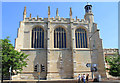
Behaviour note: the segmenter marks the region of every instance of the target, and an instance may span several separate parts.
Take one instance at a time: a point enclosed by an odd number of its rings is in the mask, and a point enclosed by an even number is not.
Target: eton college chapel
[[[92,5],[87,4],[84,8],[85,12],[84,19],[78,19],[76,16],[76,19],[72,18],[72,8],[70,8],[70,13],[69,11],[70,18],[61,18],[58,13],[58,8],[56,11],[56,16],[51,18],[50,15],[50,7],[48,7],[48,18],[41,18],[37,16],[37,18],[32,18],[30,13],[30,17],[26,17],[26,7],[24,8],[23,17],[23,21],[20,21],[20,25],[18,29],[18,35],[15,41],[15,49],[29,55],[28,58],[29,59],[27,63],[28,63],[27,67],[24,67],[22,73],[12,77],[14,78],[12,79],[38,79],[38,75],[40,75],[40,79],[75,79],[78,75],[79,74],[89,74],[91,79],[92,77],[92,73],[91,71],[93,67],[96,67],[97,71],[93,73],[94,75],[95,76],[100,74],[102,78],[106,78],[103,51],[102,40],[99,35],[99,29],[97,29],[97,25],[94,21],[94,16],[92,10]],[[42,65],[44,67],[44,71],[42,73],[41,69]],[[35,69],[39,66],[39,68]],[[39,70],[40,74],[38,72]]]

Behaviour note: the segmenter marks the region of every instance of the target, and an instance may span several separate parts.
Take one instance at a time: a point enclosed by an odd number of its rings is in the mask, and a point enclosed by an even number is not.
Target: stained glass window
[[[76,48],[88,48],[87,41],[87,34],[85,30],[86,29],[78,28],[75,32],[76,44]]]
[[[66,32],[64,28],[59,27],[55,29],[54,32],[54,48],[66,48]]]
[[[35,27],[34,29],[33,27],[32,34],[32,48],[44,48],[44,30],[43,29],[39,27]]]

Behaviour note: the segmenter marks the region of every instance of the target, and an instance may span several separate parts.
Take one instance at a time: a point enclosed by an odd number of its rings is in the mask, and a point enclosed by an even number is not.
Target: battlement
[[[79,19],[71,18],[73,19],[67,18],[60,17],[62,18],[58,17],[54,17],[56,18],[53,17],[51,19],[50,17],[50,22],[65,22],[69,23],[67,22],[80,23],[88,23],[88,21],[84,19]],[[48,22],[48,18],[35,17],[31,18],[30,17],[26,17],[24,21],[25,22]]]
[[[40,21],[44,22],[48,20],[48,18],[38,18],[34,17],[32,18],[26,17],[24,21],[27,22],[31,22],[35,21],[33,22],[39,21],[40,23]]]
[[[23,13],[23,22],[46,22],[51,21],[49,22],[54,22],[59,23],[57,22],[66,23],[71,23],[69,22],[78,23],[82,23],[83,25],[83,23],[87,24],[88,22],[88,20],[82,19],[78,19],[77,16],[75,20],[75,18],[72,18],[72,8],[70,8],[70,17],[68,18],[64,18],[59,16],[58,9],[58,7],[56,11],[56,16],[54,17],[50,17],[50,7],[48,7],[48,18],[43,18],[36,16],[38,17],[31,17],[31,12],[29,17],[26,17],[26,6]]]
[[[66,18],[60,17],[62,18],[58,17],[53,18],[55,17],[53,17],[49,19],[51,20],[49,21],[53,21],[53,22],[57,21],[66,22],[70,21],[70,18]]]
[[[32,17],[34,18],[26,17],[24,21],[25,22],[47,22],[48,20],[48,18],[42,18],[40,17],[41,18]],[[61,17],[57,18],[52,17],[51,19],[50,17],[50,21],[53,22],[59,21],[64,22],[69,22],[70,20],[70,18],[59,18]]]
[[[77,22],[82,23],[88,23],[88,21],[84,19],[77,19],[75,20],[74,18],[73,22],[79,23]]]

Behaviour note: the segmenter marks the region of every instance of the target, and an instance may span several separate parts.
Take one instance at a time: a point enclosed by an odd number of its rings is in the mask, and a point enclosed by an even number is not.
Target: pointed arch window
[[[35,27],[34,29],[33,27],[32,34],[32,48],[44,48],[44,30],[43,29],[39,27]]]
[[[59,27],[55,29],[54,32],[54,48],[66,48],[66,32],[64,28]]]
[[[85,30],[86,29],[79,28],[78,29],[77,28],[75,32],[76,44],[76,48],[88,48],[87,41],[87,34]]]

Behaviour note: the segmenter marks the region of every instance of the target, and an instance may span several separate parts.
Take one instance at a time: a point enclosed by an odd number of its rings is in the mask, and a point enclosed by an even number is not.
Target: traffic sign
[[[92,64],[93,67],[97,67],[97,64]]]
[[[87,67],[91,67],[91,63],[87,63],[86,66]]]
[[[91,72],[97,72],[97,67],[92,67],[91,70]]]

